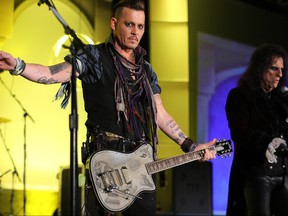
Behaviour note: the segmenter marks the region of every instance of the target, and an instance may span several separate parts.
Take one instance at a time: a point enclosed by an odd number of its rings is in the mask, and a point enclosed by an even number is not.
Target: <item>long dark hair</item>
[[[284,67],[283,71],[282,72],[282,77],[279,84],[277,88],[278,88],[286,84],[287,80],[287,54],[284,48],[278,45],[274,44],[263,44],[256,48],[256,49],[252,55],[247,69],[238,81],[238,86],[247,85],[253,89],[257,89],[261,88],[260,84],[263,78],[262,77],[263,73],[270,67],[273,62],[275,58],[279,58],[279,57],[283,59]]]

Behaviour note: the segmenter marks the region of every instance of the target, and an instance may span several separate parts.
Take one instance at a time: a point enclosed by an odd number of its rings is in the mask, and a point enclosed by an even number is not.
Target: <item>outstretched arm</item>
[[[25,67],[23,71],[18,75],[20,75],[31,81],[44,84],[63,83],[68,82],[71,77],[72,65],[66,62],[51,66],[46,66],[38,64],[27,64],[18,60],[15,59],[11,54],[1,51],[0,52],[0,69],[5,70],[9,70],[9,71],[13,70],[19,66],[19,64],[25,64],[24,67]],[[78,73],[75,74],[78,76]]]

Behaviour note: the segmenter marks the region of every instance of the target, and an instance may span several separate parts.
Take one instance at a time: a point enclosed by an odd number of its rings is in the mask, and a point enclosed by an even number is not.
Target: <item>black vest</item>
[[[82,80],[83,95],[85,103],[85,109],[88,114],[88,118],[86,122],[86,126],[88,130],[93,130],[98,127],[101,131],[106,131],[123,136],[127,138],[133,139],[133,133],[128,135],[123,113],[121,113],[121,120],[118,124],[117,119],[117,113],[116,109],[114,88],[116,75],[116,69],[114,65],[114,61],[109,51],[104,44],[97,45],[100,55],[99,60],[103,69],[100,80],[99,78],[96,83]],[[146,139],[150,136],[149,134],[148,124],[139,130],[144,130],[147,136]],[[143,110],[145,112],[146,107],[142,107],[143,108],[139,110]]]

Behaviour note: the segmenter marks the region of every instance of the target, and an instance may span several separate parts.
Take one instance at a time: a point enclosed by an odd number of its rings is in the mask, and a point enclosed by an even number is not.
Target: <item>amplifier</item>
[[[58,216],[71,216],[70,209],[71,211],[70,204],[70,194],[72,194],[70,187],[70,166],[62,166],[60,167],[59,178],[59,195],[58,212]],[[78,193],[79,201],[78,199],[79,207],[80,212],[84,204],[85,183],[85,168],[84,166],[80,166],[78,167],[78,171],[79,177],[78,175],[79,189]]]

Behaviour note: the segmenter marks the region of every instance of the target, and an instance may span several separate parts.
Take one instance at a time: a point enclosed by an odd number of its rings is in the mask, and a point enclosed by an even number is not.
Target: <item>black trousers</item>
[[[245,177],[244,186],[244,194],[247,208],[248,212],[248,216],[288,216],[288,175],[276,177],[265,176],[265,175],[260,176],[254,175],[256,176],[249,176]]]

